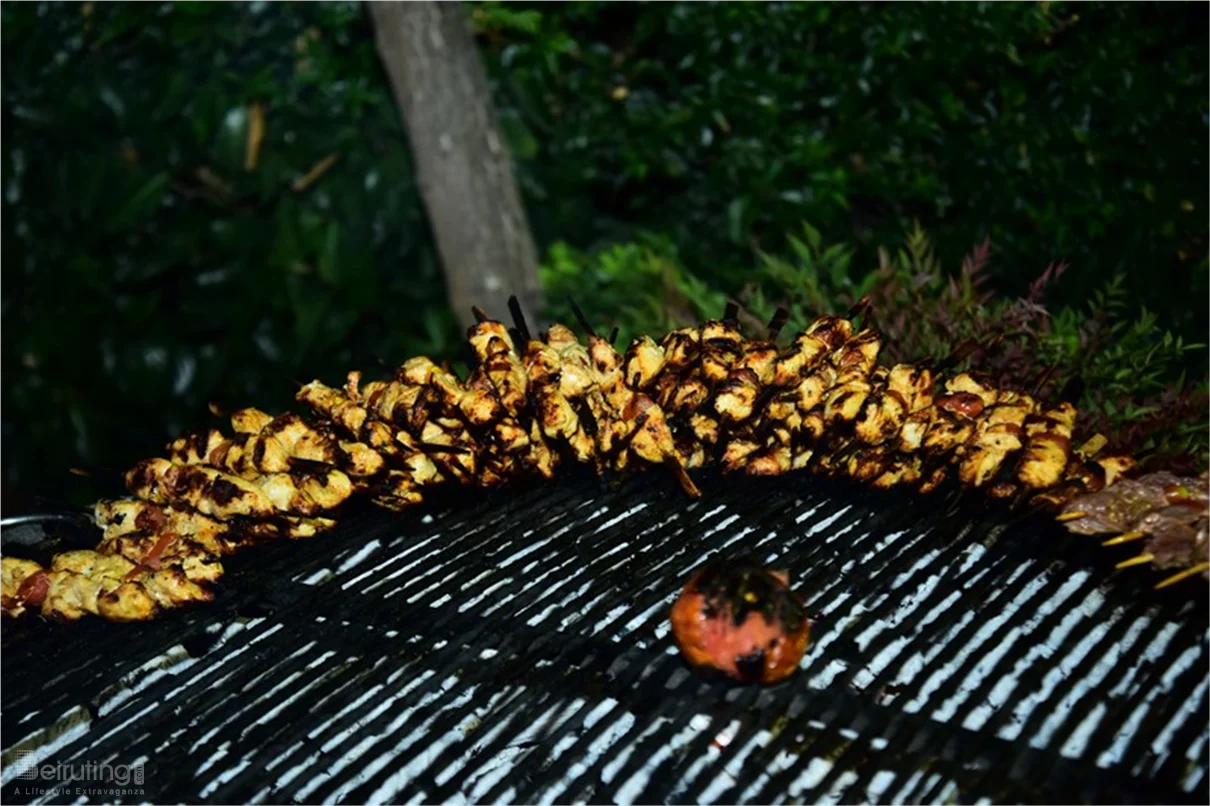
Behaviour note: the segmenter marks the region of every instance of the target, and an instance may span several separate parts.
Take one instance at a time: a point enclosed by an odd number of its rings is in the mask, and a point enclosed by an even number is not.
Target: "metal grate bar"
[[[1035,640],[1038,646],[1055,646],[1056,634],[1064,619],[1064,608],[1074,602],[1082,601],[1093,589],[1091,577],[1087,576],[1069,596],[1056,596],[1046,602],[1051,605],[1051,610],[1035,629],[1026,631],[1013,637],[1011,646],[988,673],[978,688],[965,701],[973,707],[967,712],[972,715],[976,709],[986,707],[983,703],[991,703],[996,690],[1005,677],[1013,674],[1012,669],[1033,651],[1026,647]],[[983,757],[993,745],[1002,741],[1001,728],[1014,714],[1014,709],[1004,707],[1006,703],[999,708],[991,707],[990,714],[970,741],[973,754]],[[1070,652],[1079,635],[1072,630],[1058,640],[1055,656]],[[1020,696],[1030,684],[1030,679],[1023,675],[1013,681],[1013,689],[1001,696]],[[925,801],[937,795],[936,788],[923,792],[921,800]],[[953,721],[964,725],[969,716]],[[990,766],[985,771],[990,779],[994,774]],[[1033,691],[1042,683],[1038,680]],[[1018,646],[1020,651],[1011,651]]]
[[[963,661],[947,673],[941,684],[926,693],[922,688],[934,676],[921,673],[901,695],[913,702],[922,698],[920,713],[939,718],[939,710],[946,709],[946,703],[956,703],[950,715],[944,718],[947,724],[957,727],[967,726],[976,709],[984,708],[999,682],[997,667],[1005,668],[1020,661],[1025,654],[1020,635],[1010,635],[1012,640],[997,634],[1000,628],[1011,621],[1016,612],[1036,610],[1060,597],[1063,581],[1051,576],[1039,587],[1014,555],[1007,552],[997,552],[994,558],[984,555],[983,560],[992,560],[993,566],[979,587],[993,588],[997,592],[983,602],[964,596],[969,608],[954,607],[952,612],[973,612],[973,617],[963,624],[947,643],[962,647]],[[900,796],[911,798],[917,788],[928,787],[921,797],[922,802],[938,797],[938,790],[948,782],[921,776],[901,782]],[[979,677],[979,682],[970,688],[969,681],[986,658],[985,646],[993,646],[1003,650],[992,667]],[[887,736],[888,742],[901,738],[892,734]],[[986,738],[979,750],[990,747]],[[985,611],[993,615],[985,621]],[[990,624],[996,624],[996,629],[989,629]]]
[[[778,739],[760,750],[751,759],[754,771],[771,766],[779,753],[787,752],[791,734],[785,731]],[[923,531],[912,546],[923,548],[922,544],[934,539],[941,543],[947,543],[962,531],[962,526],[950,523],[936,529]],[[848,698],[844,698],[830,715],[830,721],[838,725],[850,725],[864,709]],[[795,750],[804,757],[826,755],[822,744],[834,742],[834,738],[826,731],[820,731]],[[838,758],[829,772],[813,786],[812,790],[822,790],[848,769]],[[774,776],[768,784],[775,785],[779,788],[789,784],[796,774],[792,775],[790,767],[779,776]],[[836,678],[831,680],[827,691],[848,690],[851,685],[851,681],[858,669],[853,669],[847,676],[849,684],[838,683]],[[860,658],[860,650],[853,644],[851,654]],[[858,665],[849,662],[849,668]],[[817,718],[825,714],[820,713]]]
[[[972,718],[975,708],[982,707],[982,703],[992,692],[999,679],[996,667],[1004,668],[1010,663],[1021,661],[1024,651],[1014,651],[1010,644],[990,671],[983,676],[981,684],[964,699],[968,706],[964,716],[958,712],[946,720],[958,724],[966,724]],[[973,671],[975,665],[968,661],[949,678],[946,684],[932,692],[921,709],[926,712],[933,699],[942,699]],[[992,606],[999,606],[1002,601],[1011,601],[1019,597],[1012,595],[1016,589],[1024,587],[1024,577],[1020,576],[1017,583],[1002,596],[994,598],[991,602]],[[937,797],[944,782],[937,779],[921,798],[926,801]],[[982,741],[974,743],[978,751],[985,749],[991,732],[985,731],[982,735]],[[974,631],[979,619],[972,619],[965,630],[968,634]],[[976,632],[976,643],[973,654],[967,658],[978,658],[979,642]],[[1045,601],[1056,595],[1058,591],[1052,592],[1044,588],[1042,592],[1046,594]],[[1057,582],[1053,577],[1047,587],[1057,587]],[[971,643],[964,643],[965,650],[972,651]],[[1021,642],[1014,640],[1010,643],[1022,646]],[[1041,598],[1035,593],[1031,598],[1035,600]],[[1070,647],[1061,647],[1060,654]],[[1001,589],[1002,585],[997,584],[997,589]],[[909,794],[900,792],[901,796]]]
[[[1102,659],[1113,644],[1113,640],[1120,637],[1129,626],[1129,620],[1114,612],[1110,616],[1113,620],[1112,625],[1081,660],[1071,676],[1055,690],[1053,698],[1058,708],[1073,697],[1073,690],[1079,680],[1083,680]],[[1067,714],[1050,738],[1049,744],[1057,756],[1084,722],[1102,702],[1101,698],[1084,697],[1083,701],[1075,699],[1068,708]],[[1186,622],[1166,647],[1160,663],[1170,663],[1180,651],[1173,652],[1175,646],[1193,635]],[[1139,698],[1146,695],[1146,691],[1159,675],[1151,673],[1142,678],[1134,696],[1130,698],[1129,710],[1134,710]],[[1112,679],[1100,680],[1105,690],[1111,687]],[[1033,775],[1033,771],[1025,767],[1021,775]],[[1128,664],[1120,664],[1118,673],[1124,673]],[[1037,772],[1042,775],[1050,771],[1044,767]],[[1114,675],[1105,675],[1110,679]]]
[[[1126,745],[1118,761],[1147,758],[1141,744],[1162,732],[1185,703],[1185,696],[1171,696],[1171,690],[1192,691],[1210,672],[1210,657],[1196,642],[1205,635],[1191,622],[1185,622],[1166,647],[1163,654],[1128,697],[1106,698],[1109,704],[1105,709],[1105,714],[1088,742],[1087,753],[1095,758],[1111,753],[1110,746],[1122,727],[1128,726],[1134,714],[1140,713],[1143,704],[1156,698],[1164,704],[1147,708],[1141,724],[1134,729],[1134,735]],[[1177,666],[1177,658],[1190,652],[1196,656],[1176,675],[1170,674]],[[1127,761],[1128,768],[1134,767],[1133,762]]]
[[[1194,792],[1195,781],[1190,780],[1191,767],[1199,761],[1207,757],[1205,741],[1198,741],[1199,736],[1206,734],[1210,725],[1210,687],[1203,681],[1201,692],[1197,697],[1197,705],[1178,730],[1174,731],[1170,744],[1171,751],[1166,759],[1153,773],[1154,777],[1182,780],[1184,790]],[[1203,657],[1200,665],[1203,669],[1208,665]],[[1201,747],[1200,753],[1191,749]],[[1191,748],[1182,753],[1181,748]]]

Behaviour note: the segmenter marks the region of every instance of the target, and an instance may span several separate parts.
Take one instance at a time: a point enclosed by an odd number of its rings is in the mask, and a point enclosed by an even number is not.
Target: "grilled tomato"
[[[772,571],[749,559],[717,559],[705,565],[693,575],[672,607],[671,622],[675,639],[683,655],[692,666],[700,670],[715,670],[743,683],[771,684],[784,680],[796,670],[807,646],[810,627],[802,601],[789,589],[787,573]]]

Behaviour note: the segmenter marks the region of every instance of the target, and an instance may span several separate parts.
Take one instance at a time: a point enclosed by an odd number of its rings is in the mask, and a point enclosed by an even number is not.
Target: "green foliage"
[[[1122,273],[1133,298],[1164,314],[1165,324],[1190,339],[1207,331],[1206,123],[1209,107],[1206,6],[1127,3],[603,3],[476,5],[482,38],[503,104],[521,138],[538,144],[521,163],[541,241],[562,239],[586,248],[653,230],[670,236],[682,256],[708,283],[732,294],[752,280],[750,251],[780,251],[784,235],[805,219],[869,260],[878,246],[895,242],[913,219],[923,222],[943,254],[955,254],[987,236],[999,250],[987,280],[1000,294],[1023,295],[1031,278],[1021,269],[1061,257],[1072,267],[1057,294],[1063,303],[1078,305],[1107,278]],[[524,14],[524,25],[506,24]]]
[[[392,360],[421,351],[445,353],[458,335],[447,309],[399,118],[381,72],[370,29],[357,4],[41,4],[4,4],[2,11],[5,172],[3,231],[6,484],[35,481],[58,497],[68,467],[79,462],[123,466],[158,451],[169,434],[207,424],[206,402],[284,408],[292,397],[291,377],[336,379],[374,352]],[[263,136],[254,165],[247,160],[256,107],[263,111]],[[302,179],[328,164],[308,185]]]
[[[1108,279],[1122,273],[1129,310],[1113,311],[1112,322],[1136,322],[1141,302],[1174,334],[1198,341],[1206,330],[1206,7],[1192,4],[563,3],[479,2],[470,7],[539,247],[568,243],[551,253],[545,273],[555,314],[567,321],[569,293],[598,321],[636,332],[718,313],[724,294],[744,297],[754,321],[789,299],[798,322],[871,291],[877,246],[896,242],[908,221],[920,220],[947,256],[988,234],[1000,249],[978,274],[978,291],[1029,295],[1027,267],[1061,255],[1072,265],[1057,288],[1049,343],[1070,351],[1094,334],[1084,302]],[[344,369],[419,353],[451,358],[458,344],[397,113],[363,7],[350,3],[10,3],[0,7],[4,189],[0,257],[3,261],[4,485],[84,504],[92,492],[65,488],[65,468],[83,462],[125,467],[181,430],[207,424],[206,402],[279,408],[290,404],[292,378],[338,379]],[[982,321],[952,306],[948,320],[921,313],[945,292],[962,304],[968,277],[936,272],[907,248],[923,286],[906,283],[884,302],[904,322],[899,342],[943,348]],[[264,132],[253,166],[248,159],[260,109]]]

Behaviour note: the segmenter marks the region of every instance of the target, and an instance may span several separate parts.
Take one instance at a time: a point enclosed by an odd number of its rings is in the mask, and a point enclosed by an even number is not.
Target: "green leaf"
[[[109,218],[106,223],[106,230],[111,233],[121,230],[133,224],[141,218],[148,215],[159,207],[170,180],[167,173],[161,172],[147,179]]]
[[[803,221],[802,227],[806,236],[807,242],[813,250],[817,251],[820,247],[822,242],[822,237],[819,231],[809,223]]]
[[[501,128],[509,145],[510,151],[514,159],[524,161],[535,159],[539,155],[540,146],[537,139],[519,116],[510,114],[500,116]]]
[[[732,200],[727,208],[727,215],[728,233],[733,244],[743,244],[746,240],[747,228],[748,198],[741,197]]]
[[[323,281],[331,285],[337,285],[340,275],[339,255],[340,241],[340,224],[336,221],[330,221],[325,229],[323,246],[318,259],[318,274]]]

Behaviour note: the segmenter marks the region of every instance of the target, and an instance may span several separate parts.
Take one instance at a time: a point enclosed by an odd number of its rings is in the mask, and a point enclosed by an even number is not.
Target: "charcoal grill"
[[[381,802],[472,803],[1093,802],[1206,803],[1209,730],[1207,606],[1202,589],[1152,592],[1147,571],[1112,572],[1121,555],[1036,518],[1016,519],[976,502],[872,492],[825,479],[788,478],[755,482],[706,479],[703,499],[690,502],[663,477],[645,476],[615,489],[579,478],[400,515],[369,511],[352,515],[327,537],[255,549],[231,560],[218,601],[144,626],[118,626],[94,620],[63,629],[39,624],[5,631],[2,673],[3,790],[6,802]],[[813,639],[798,676],[769,689],[730,686],[691,674],[673,648],[666,611],[693,568],[719,553],[744,553],[789,571],[813,618]],[[31,768],[92,763],[125,764],[142,771],[142,783],[99,797],[29,779]]]

